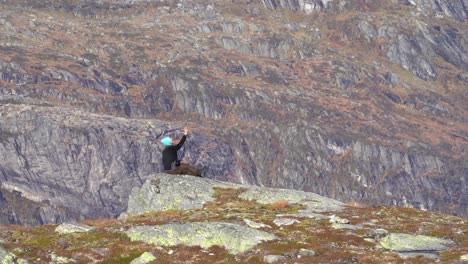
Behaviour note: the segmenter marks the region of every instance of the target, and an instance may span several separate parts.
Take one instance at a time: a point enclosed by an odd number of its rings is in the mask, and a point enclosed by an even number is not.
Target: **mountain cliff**
[[[99,1],[65,0],[17,1],[1,0],[0,5],[0,178],[0,223],[28,224],[57,223],[72,219],[115,217],[125,210],[130,188],[142,185],[148,175],[161,171],[159,138],[164,135],[181,136],[181,128],[187,125],[192,133],[187,144],[187,160],[198,166],[209,165],[209,178],[239,183],[311,191],[343,201],[406,206],[466,216],[468,212],[466,147],[468,139],[466,92],[468,76],[466,5],[462,0],[343,1],[339,0],[257,1]]]

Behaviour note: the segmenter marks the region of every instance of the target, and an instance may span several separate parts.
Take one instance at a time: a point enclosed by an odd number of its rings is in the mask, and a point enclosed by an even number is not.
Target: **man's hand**
[[[184,127],[184,135],[187,135],[188,134],[188,130],[187,127]]]

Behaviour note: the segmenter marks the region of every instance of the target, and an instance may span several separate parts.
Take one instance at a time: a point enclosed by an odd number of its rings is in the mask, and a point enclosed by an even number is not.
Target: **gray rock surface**
[[[136,187],[132,189],[129,199],[127,210],[121,217],[149,212],[156,212],[170,210],[180,210],[201,209],[206,202],[214,200],[214,187],[225,188],[232,188],[236,189],[243,188],[248,189],[239,195],[240,198],[255,201],[262,204],[270,204],[275,201],[282,200],[286,200],[290,203],[297,203],[304,204],[307,208],[307,212],[337,211],[341,210],[343,205],[341,202],[312,193],[292,190],[261,187],[222,182],[205,178],[183,175],[173,175],[161,173],[149,177],[141,188]]]
[[[267,188],[253,187],[239,195],[239,197],[245,199],[250,200],[254,200],[259,203],[264,204],[270,204],[275,201],[282,200],[287,200],[290,204],[299,203],[305,205],[309,211],[317,212],[332,211],[339,211],[342,209],[343,203],[338,201],[315,194],[315,193],[291,190],[281,189]]]
[[[199,246],[206,249],[215,245],[224,247],[230,252],[234,254],[241,253],[264,241],[276,240],[275,236],[259,230],[235,224],[218,222],[194,222],[192,223],[182,223],[168,224],[156,226],[138,226],[130,228],[125,234],[133,241],[140,241],[161,246],[173,246],[181,244],[191,246]]]
[[[14,263],[13,259],[14,261],[15,256],[11,253],[5,250],[4,248],[0,247],[0,263],[5,264],[12,264]]]
[[[156,258],[152,253],[148,252],[144,252],[141,256],[131,261],[130,264],[146,264],[151,262],[155,260],[156,260]]]
[[[90,231],[94,229],[94,228],[83,224],[71,223],[65,223],[56,227],[55,231],[62,234],[71,233],[89,232]]]
[[[135,187],[130,194],[128,203],[128,207],[125,215],[130,215],[141,214],[147,212],[154,212],[172,210],[182,210],[201,209],[206,202],[215,200],[214,196],[214,187],[229,188],[241,188],[241,185],[231,184],[193,176],[183,175],[158,174],[149,177],[141,188]]]
[[[300,223],[300,221],[296,219],[288,218],[276,218],[278,219],[274,219],[273,222],[276,226],[287,226],[292,225],[296,223]]]
[[[298,253],[299,255],[304,256],[312,256],[316,255],[315,251],[314,250],[301,248]]]
[[[286,259],[287,258],[281,255],[267,255],[265,256],[264,256],[263,260],[268,263],[278,263],[276,262],[282,261]]]
[[[454,242],[448,239],[419,235],[414,235],[398,233],[391,233],[385,237],[380,241],[380,245],[384,248],[401,253],[407,254],[407,256],[413,256],[414,254],[425,253],[429,253],[428,257],[432,257],[431,255],[435,254],[438,252],[447,250]]]
[[[255,229],[261,228],[268,227],[266,228],[271,228],[271,226],[261,223],[259,223],[249,219],[244,219],[242,220],[246,223],[245,224],[252,228],[257,228]]]
[[[77,262],[73,259],[61,256],[59,256],[54,252],[53,251],[50,255],[51,262],[49,263],[54,264],[62,264],[71,263],[75,263]]]

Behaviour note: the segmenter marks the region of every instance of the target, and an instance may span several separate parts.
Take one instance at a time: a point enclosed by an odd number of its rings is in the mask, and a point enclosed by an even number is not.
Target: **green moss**
[[[139,250],[132,250],[128,252],[122,252],[122,255],[114,256],[99,263],[106,264],[127,264],[131,262],[133,260],[139,257],[143,252]]]

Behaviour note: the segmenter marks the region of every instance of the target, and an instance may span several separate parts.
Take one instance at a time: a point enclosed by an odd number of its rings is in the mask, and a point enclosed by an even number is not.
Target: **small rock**
[[[68,257],[58,256],[54,253],[56,252],[52,252],[50,255],[51,263],[56,264],[76,263],[77,262],[73,259],[67,258]]]
[[[376,230],[372,230],[363,236],[365,237],[363,238],[370,238],[375,240],[378,241],[384,237],[388,235],[388,231],[384,229],[374,229]]]
[[[286,257],[279,255],[267,255],[265,256],[264,257],[264,261],[268,263],[273,263],[287,259],[286,258]]]
[[[75,223],[64,223],[56,227],[55,231],[62,234],[67,233],[86,232],[88,232],[94,229],[94,228],[89,226]]]
[[[344,224],[336,223],[332,223],[331,226],[334,229],[350,229],[354,230],[361,229],[362,227],[358,225]]]
[[[325,215],[316,213],[312,212],[314,211],[306,210],[299,210],[298,213],[294,214],[284,215],[287,216],[294,217],[309,218],[317,220],[328,219],[329,217]],[[278,215],[281,216],[283,215]]]
[[[152,261],[156,260],[156,258],[152,253],[148,252],[144,252],[141,256],[133,260],[130,264],[146,264],[151,262]]]
[[[20,258],[18,259],[17,259],[16,263],[19,264],[28,264],[28,261],[24,259]]]
[[[333,214],[330,218],[330,223],[344,224],[348,224],[350,223],[348,219],[338,217],[334,215]]]
[[[169,250],[168,254],[171,255],[175,252],[173,250]]]
[[[300,249],[298,254],[302,256],[314,256],[316,254],[315,251],[308,249],[300,248],[302,249]]]
[[[468,263],[468,254],[464,254],[466,255],[462,255],[460,258],[461,262],[464,263]]]
[[[284,225],[286,226],[291,225],[296,223],[300,223],[300,221],[296,219],[286,218],[281,218],[273,220],[274,224],[278,226],[282,226]]]
[[[249,227],[254,228],[261,228],[266,227],[271,228],[271,226],[261,223],[258,223],[254,221],[247,219],[243,219],[243,220]]]
[[[421,255],[425,257],[433,258],[435,253],[447,250],[454,242],[448,239],[444,239],[435,237],[419,235],[413,235],[398,233],[391,233],[385,237],[380,241],[380,245],[385,248],[394,251],[401,253],[405,256],[412,257]],[[426,254],[419,254],[423,252]]]

